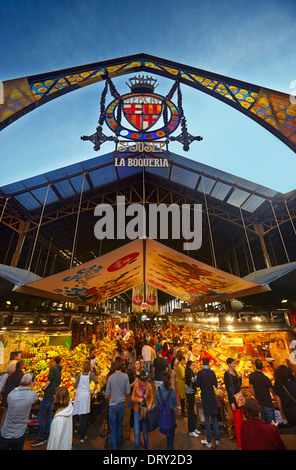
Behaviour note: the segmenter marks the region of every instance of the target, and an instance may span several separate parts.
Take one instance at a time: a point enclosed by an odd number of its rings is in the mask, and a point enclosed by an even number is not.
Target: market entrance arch
[[[278,91],[272,90],[253,84],[164,59],[142,53],[119,58],[27,77],[23,77],[3,82],[3,103],[0,102],[0,130],[11,124],[16,120],[44,104],[65,94],[91,84],[105,80],[108,76],[113,78],[128,74],[142,72],[152,73],[173,80],[178,76],[182,83],[222,101],[261,125],[296,153],[296,105],[289,95]]]

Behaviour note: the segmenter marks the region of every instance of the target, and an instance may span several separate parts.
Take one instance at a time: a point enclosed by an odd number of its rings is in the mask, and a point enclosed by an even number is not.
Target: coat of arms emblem
[[[186,120],[183,112],[180,85],[178,78],[167,96],[163,96],[155,93],[156,83],[157,80],[152,77],[137,76],[130,78],[127,84],[130,88],[130,92],[120,96],[109,76],[107,76],[104,90],[101,99],[101,113],[96,133],[90,136],[82,136],[82,140],[91,140],[94,144],[94,150],[99,150],[101,144],[108,140],[112,140],[116,142],[116,150],[119,143],[124,144],[122,148],[127,148],[125,144],[132,141],[138,144],[138,149],[155,148],[148,143],[159,142],[160,147],[168,145],[169,141],[178,141],[183,144],[184,150],[188,150],[190,143],[194,140],[202,140],[202,137],[193,137],[187,130]],[[102,126],[104,122],[116,136],[114,137],[105,135],[102,130]],[[108,87],[114,99],[110,104],[105,107],[105,99]],[[181,134],[176,137],[171,137],[171,134],[181,125]],[[172,100],[175,91],[178,91],[178,106],[175,105]],[[120,138],[125,139],[121,142]]]

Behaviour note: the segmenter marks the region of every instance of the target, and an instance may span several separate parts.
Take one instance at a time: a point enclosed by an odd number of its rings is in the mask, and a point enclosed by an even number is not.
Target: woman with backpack
[[[173,450],[175,433],[176,423],[175,416],[175,412],[174,408],[177,408],[178,404],[176,392],[170,385],[170,372],[164,372],[163,377],[163,384],[158,389],[155,398],[155,406],[159,408],[158,415],[158,419],[159,431],[165,434],[167,439],[167,450]],[[164,405],[167,404],[170,412],[169,420],[166,420],[162,417],[164,416],[163,411],[166,411]],[[165,429],[166,425],[169,427],[167,431]]]

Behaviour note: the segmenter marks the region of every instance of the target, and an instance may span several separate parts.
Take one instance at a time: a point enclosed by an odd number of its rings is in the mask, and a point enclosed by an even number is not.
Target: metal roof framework
[[[83,263],[115,248],[126,242],[125,240],[104,240],[100,242],[94,237],[93,231],[95,222],[94,209],[98,204],[106,203],[116,207],[116,199],[118,195],[125,195],[127,205],[136,202],[144,204],[190,204],[201,203],[203,212],[203,243],[201,249],[189,255],[211,265],[214,263],[214,248],[217,262],[219,268],[243,276],[257,268],[264,268],[261,242],[264,238],[274,265],[295,260],[295,225],[296,213],[295,200],[296,190],[286,195],[219,170],[171,153],[168,167],[114,167],[114,154],[110,153],[1,187],[0,189],[0,212],[2,230],[6,233],[1,262],[8,261],[7,248],[11,231],[25,235],[24,245],[27,250],[27,256],[20,259],[21,268],[27,267],[32,246],[40,224],[37,240],[40,245],[40,260],[49,249],[61,260],[60,270],[68,267],[73,251],[73,236],[79,213],[78,235],[75,251],[75,263]],[[176,240],[161,241],[182,252],[182,244]],[[33,267],[38,269],[37,249]],[[209,230],[213,236],[212,247],[209,238]],[[284,234],[285,238],[283,246],[281,238]],[[46,194],[47,200],[42,214]],[[237,258],[244,258],[242,264]]]

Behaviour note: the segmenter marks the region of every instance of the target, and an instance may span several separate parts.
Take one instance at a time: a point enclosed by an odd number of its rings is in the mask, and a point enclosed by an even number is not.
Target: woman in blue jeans
[[[134,404],[134,421],[135,443],[135,450],[140,450],[140,435],[142,430],[144,441],[144,449],[148,451],[148,432],[146,426],[145,419],[141,415],[141,410],[146,408],[147,413],[152,407],[153,403],[153,393],[151,384],[147,380],[148,378],[144,371],[142,372],[138,382],[135,385],[133,389],[131,400]]]

